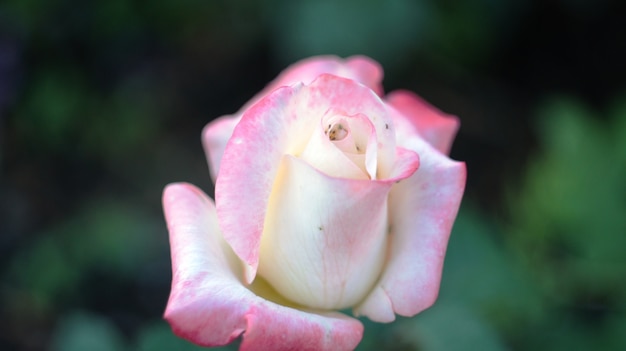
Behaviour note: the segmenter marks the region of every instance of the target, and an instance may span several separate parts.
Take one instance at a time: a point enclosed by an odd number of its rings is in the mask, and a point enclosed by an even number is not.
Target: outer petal
[[[348,115],[363,113],[369,116],[379,134],[378,153],[379,171],[385,179],[393,170],[396,150],[393,130],[384,126],[392,124],[387,109],[380,99],[368,88],[349,80],[330,75],[323,75],[307,86],[282,87],[276,90],[249,109],[236,127],[232,137],[227,144],[215,190],[218,216],[223,235],[234,251],[246,264],[246,282],[252,282],[258,266],[260,240],[270,196],[282,156],[286,154],[297,156],[304,150],[307,142],[325,112],[332,108],[340,108]],[[242,197],[248,200],[242,202]]]
[[[397,90],[388,94],[385,100],[389,105],[393,107],[407,118],[416,129],[421,136],[438,150],[444,154],[448,154],[459,126],[458,118],[454,116],[446,114],[436,108],[412,92],[403,90]]]
[[[220,236],[214,206],[211,200],[197,188],[187,184],[172,184],[165,189],[163,197],[164,210],[169,229],[172,254],[173,275],[172,290],[164,316],[177,335],[203,346],[222,346],[232,341],[243,333],[243,341],[239,350],[353,350],[362,337],[363,327],[359,321],[338,313],[314,314],[278,305],[259,297],[244,287],[237,273],[238,260]]]
[[[203,144],[206,152],[212,179],[215,181],[226,143],[231,136],[235,126],[240,120],[244,112],[264,97],[281,86],[288,86],[298,83],[309,84],[321,74],[330,74],[354,80],[372,89],[379,95],[383,94],[382,86],[383,70],[377,62],[365,56],[354,56],[344,59],[334,56],[317,56],[297,62],[285,69],[279,76],[248,102],[236,114],[223,116],[209,123],[204,129],[202,136]]]
[[[365,297],[380,275],[386,255],[387,247],[387,197],[394,182],[409,177],[418,167],[417,154],[407,151],[400,155],[398,178],[378,181],[329,177],[299,159],[289,155],[284,157],[271,198],[261,245],[260,273],[280,293],[288,299],[306,306],[324,309],[340,309],[354,306]]]
[[[327,174],[333,174],[333,176],[340,178],[363,179],[369,179],[365,169],[361,169],[358,162],[353,162],[350,157],[350,153],[344,153],[341,148],[330,140],[325,129],[324,123],[322,119],[312,134],[307,145],[299,157],[317,169]],[[363,160],[366,158],[362,155]],[[366,162],[360,162],[363,164]]]
[[[223,154],[227,143],[240,119],[228,116],[219,118],[206,125],[202,132],[202,142],[209,166],[210,175],[214,183],[215,183]]]
[[[402,146],[416,151],[420,156],[421,166],[414,175],[392,187],[389,200],[389,216],[391,228],[391,243],[388,263],[375,289],[354,312],[358,315],[364,315],[375,321],[388,322],[395,320],[395,315],[412,316],[427,308],[433,304],[438,294],[444,257],[450,232],[459,207],[465,185],[466,173],[465,164],[451,160],[434,149],[419,137],[413,137]]]
[[[267,94],[278,87],[298,83],[309,84],[321,74],[330,74],[354,80],[370,88],[380,95],[382,94],[382,87],[383,71],[379,63],[365,56],[354,56],[344,59],[334,56],[317,56],[302,60],[290,66],[286,69],[269,85],[264,90],[261,97]]]

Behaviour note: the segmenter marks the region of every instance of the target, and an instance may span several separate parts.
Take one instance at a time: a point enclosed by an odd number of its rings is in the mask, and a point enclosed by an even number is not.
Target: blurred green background
[[[384,325],[367,322],[361,350],[626,350],[626,34],[624,2],[570,0],[362,1],[244,1],[4,0],[0,6],[0,350],[199,350],[196,346],[174,337],[161,317],[168,295],[171,276],[167,233],[160,206],[161,191],[167,182],[189,181],[213,193],[200,141],[201,128],[211,119],[234,112],[291,62],[313,54],[366,54],[380,61],[385,69],[385,90],[404,88],[415,91],[446,112],[459,115],[462,125],[451,156],[467,162],[469,174],[465,199],[450,241],[439,300],[434,307],[415,317]]]

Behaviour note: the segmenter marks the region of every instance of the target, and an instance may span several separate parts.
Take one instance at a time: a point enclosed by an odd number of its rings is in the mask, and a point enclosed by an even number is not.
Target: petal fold
[[[459,126],[459,121],[457,117],[446,114],[430,104],[414,93],[406,90],[397,90],[388,94],[385,99],[387,103],[399,112],[410,122],[420,135],[434,147],[444,154],[448,154]]]
[[[218,171],[220,167],[222,157],[228,141],[230,139],[239,119],[231,116],[225,116],[214,120],[205,126],[202,132],[202,143],[208,163],[211,178],[214,184],[217,178]]]
[[[362,160],[352,160],[350,152],[346,152],[341,146],[329,139],[329,134],[330,125],[326,125],[325,121],[321,120],[317,126],[305,148],[299,157],[317,169],[325,173],[339,178],[368,179],[367,171],[365,168],[365,155],[360,155]],[[350,148],[355,149],[351,134],[349,135],[342,141],[350,141]]]
[[[277,291],[290,300],[305,306],[322,309],[340,309],[353,306],[365,297],[378,278],[384,263],[387,243],[387,196],[393,183],[331,177],[320,172],[300,159],[287,155],[283,159],[272,195],[262,238],[259,272]]]
[[[420,168],[410,177],[393,186],[389,198],[390,242],[389,260],[377,286],[361,305],[354,309],[355,315],[364,315],[375,321],[390,322],[392,313],[404,316],[412,316],[427,308],[433,304],[438,294],[444,258],[448,240],[461,201],[466,179],[466,171],[465,164],[451,160],[419,137],[414,137],[405,141],[403,146],[420,154]]]
[[[257,296],[242,284],[238,266],[240,262],[220,235],[215,208],[212,201],[200,190],[190,184],[171,184],[164,190],[163,205],[170,235],[173,275],[172,289],[164,317],[170,324],[175,334],[202,346],[219,346],[224,345],[243,335],[240,351],[261,350],[353,350],[362,337],[363,327],[360,321],[338,313],[322,313],[308,312],[279,305]]]
[[[366,56],[353,56],[343,59],[336,56],[328,55],[326,56],[317,56],[299,61],[288,67],[271,83],[259,95],[263,94],[261,97],[278,87],[286,85],[291,85],[295,83],[301,83],[308,85],[320,75],[325,74],[329,74],[353,80],[362,84],[375,91],[378,95],[382,95],[382,88],[383,70],[379,63]]]

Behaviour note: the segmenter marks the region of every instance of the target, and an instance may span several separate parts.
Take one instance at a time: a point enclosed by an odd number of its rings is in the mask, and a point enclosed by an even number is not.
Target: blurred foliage
[[[541,314],[541,301],[536,290],[528,282],[527,276],[507,258],[506,254],[495,240],[496,228],[488,223],[477,211],[464,207],[461,211],[455,225],[450,241],[446,258],[440,296],[434,306],[413,318],[401,318],[392,324],[383,326],[370,322],[365,322],[367,332],[358,350],[371,350],[386,349],[395,344],[393,350],[468,350],[477,349],[493,351],[506,350],[504,340],[498,332],[510,336],[518,332],[519,325]],[[375,333],[377,329],[382,331],[382,335]]]
[[[617,115],[608,116],[606,123],[600,123],[586,107],[570,99],[557,99],[546,104],[540,112],[541,130],[540,138],[545,148],[545,154],[535,160],[529,169],[527,179],[516,200],[511,202],[512,210],[516,215],[515,240],[516,249],[522,250],[532,264],[541,265],[542,282],[553,292],[555,298],[568,303],[576,302],[580,295],[598,295],[598,298],[613,300],[626,295],[626,282],[619,278],[626,276],[626,257],[623,249],[626,245],[626,197],[626,155],[622,144],[626,137],[626,114],[619,110]]]
[[[496,351],[507,350],[493,326],[476,314],[470,311],[467,306],[451,304],[441,304],[430,311],[424,312],[424,316],[401,324],[395,332],[408,342],[414,350],[431,350],[435,351],[454,350],[467,350],[478,349],[488,351]]]
[[[173,334],[170,327],[163,320],[146,326],[140,332],[136,342],[136,346],[135,350],[140,351],[163,351],[172,350],[191,351],[206,350],[206,348],[200,347],[179,338]],[[236,344],[232,346],[221,348],[224,350],[237,350]]]
[[[623,98],[618,100],[612,114],[603,119],[593,118],[594,113],[579,102],[566,98],[555,98],[547,102],[539,111],[540,140],[544,150],[529,167],[524,184],[514,194],[510,202],[513,220],[511,231],[511,247],[525,262],[539,284],[552,312],[545,321],[552,347],[573,348],[621,349],[626,347],[626,339],[621,332],[626,314],[626,281],[626,257],[623,252],[626,245],[626,161],[624,143],[626,136],[626,117]],[[552,326],[560,324],[557,330]]]
[[[460,116],[462,126],[451,157],[468,163],[467,194],[450,240],[438,303],[417,316],[382,325],[363,319],[366,335],[357,350],[626,350],[626,255],[626,95],[615,95],[626,88],[626,51],[620,1],[519,1],[470,0],[459,2],[426,0],[298,1],[142,1],[7,0],[0,3],[0,293],[0,350],[198,350],[202,348],[176,337],[161,317],[168,295],[171,276],[167,233],[158,200],[166,182],[187,180],[212,193],[199,135],[202,128],[212,118],[234,112],[283,68],[297,59],[314,54],[368,55],[380,61],[386,72],[385,89],[406,88],[417,92],[443,110]],[[221,349],[236,350],[237,343]]]
[[[354,1],[339,1],[277,1],[270,14],[269,22],[273,31],[274,44],[278,54],[287,64],[299,58],[331,52],[340,56],[348,56],[355,53],[361,53],[375,58],[383,62],[390,62],[401,57],[407,46],[418,48],[427,40],[432,37],[432,11],[430,2],[405,0],[386,2],[376,0]],[[346,20],[351,17],[361,20]],[[417,37],[412,33],[421,33]],[[325,24],[320,27],[320,21]]]
[[[134,77],[130,77],[119,85],[113,95],[104,97],[90,86],[81,72],[74,68],[48,69],[34,77],[33,90],[26,93],[24,104],[15,112],[19,117],[16,121],[16,131],[23,138],[33,142],[32,147],[44,147],[59,152],[76,153],[80,155],[89,155],[109,159],[119,159],[124,157],[129,149],[134,149],[148,144],[159,127],[158,101],[154,101],[156,96],[150,93],[149,81],[139,80]]]
[[[206,348],[197,346],[175,336],[168,325],[163,321],[145,325],[139,332],[135,341],[131,342],[126,342],[122,334],[110,320],[104,317],[80,311],[76,311],[62,318],[57,327],[50,347],[50,351],[82,351],[86,350],[103,351],[169,351],[173,350],[180,351],[191,351],[206,350]],[[237,350],[236,345],[222,348],[224,350]]]
[[[65,317],[60,321],[53,340],[50,347],[52,351],[80,351],[84,350],[105,351],[122,351],[126,349],[121,333],[116,328],[108,319],[83,313],[76,312],[69,316]]]

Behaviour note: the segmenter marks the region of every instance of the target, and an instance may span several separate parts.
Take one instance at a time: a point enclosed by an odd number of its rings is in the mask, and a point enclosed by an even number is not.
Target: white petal
[[[353,306],[365,297],[378,278],[384,263],[387,241],[387,196],[392,183],[329,177],[311,167],[301,160],[291,156],[284,156],[274,185],[261,242],[261,252],[258,272],[281,294],[292,301],[312,308],[337,309]]]

